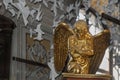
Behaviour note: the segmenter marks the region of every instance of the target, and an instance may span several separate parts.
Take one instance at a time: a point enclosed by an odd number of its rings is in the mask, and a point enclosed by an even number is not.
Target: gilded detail
[[[93,54],[94,56],[93,49],[93,39],[91,34],[89,33],[87,25],[85,21],[77,21],[75,24],[73,31],[74,31],[74,35],[70,36],[68,39],[68,46],[70,53],[70,54],[72,57],[73,58],[69,61],[67,70],[69,71],[67,72],[75,73],[84,74],[88,74],[89,68],[89,66],[90,56],[91,58]]]
[[[55,28],[54,39],[54,57],[55,67],[56,71],[60,72],[62,71],[64,67],[66,67],[68,73],[81,74],[87,74],[92,73],[92,74],[96,72],[101,62],[105,52],[106,48],[109,46],[110,34],[108,29],[103,30],[102,32],[94,36],[92,36],[89,32],[88,26],[87,25],[85,21],[81,20],[79,20],[74,24],[74,28],[72,29],[65,23],[60,23],[56,29]],[[66,63],[66,60],[68,56],[69,53],[71,57],[69,61]],[[67,66],[65,66],[66,64]]]

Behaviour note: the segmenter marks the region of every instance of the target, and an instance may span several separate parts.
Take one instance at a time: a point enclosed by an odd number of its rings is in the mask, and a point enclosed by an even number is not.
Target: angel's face
[[[87,32],[88,31],[87,26],[85,23],[84,25],[82,21],[82,23],[80,22],[79,24],[79,22],[75,24],[74,32],[75,32],[78,37],[80,37],[84,36]]]

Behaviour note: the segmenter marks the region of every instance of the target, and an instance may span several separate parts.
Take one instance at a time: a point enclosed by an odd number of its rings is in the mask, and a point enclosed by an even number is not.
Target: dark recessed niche
[[[3,79],[8,80],[9,80],[10,67],[10,63],[11,51],[11,44],[12,36],[12,32],[15,27],[15,26],[14,22],[10,19],[4,16],[0,15],[0,80],[5,80]]]

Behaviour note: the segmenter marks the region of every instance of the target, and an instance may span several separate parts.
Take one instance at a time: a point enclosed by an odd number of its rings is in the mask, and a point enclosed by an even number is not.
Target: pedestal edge
[[[63,77],[65,78],[69,77],[70,78],[104,78],[105,80],[105,78],[109,79],[113,77],[112,76],[108,74],[80,74],[68,73],[62,73]]]

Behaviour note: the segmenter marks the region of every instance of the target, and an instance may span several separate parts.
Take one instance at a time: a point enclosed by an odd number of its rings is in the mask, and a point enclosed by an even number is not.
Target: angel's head
[[[83,20],[79,20],[75,23],[74,27],[74,31],[78,37],[82,37],[83,36],[88,32],[88,28],[87,23]]]

